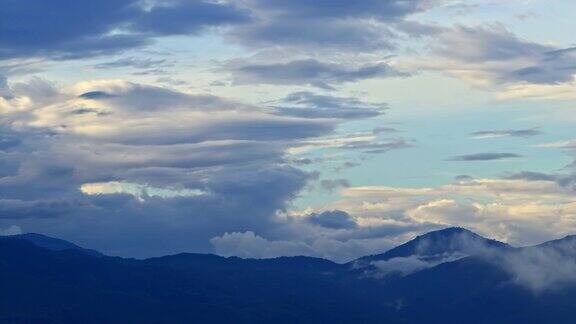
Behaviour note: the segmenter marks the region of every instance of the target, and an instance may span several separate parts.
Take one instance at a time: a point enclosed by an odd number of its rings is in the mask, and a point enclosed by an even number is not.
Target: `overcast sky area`
[[[576,2],[568,0],[283,0],[3,0],[0,6],[0,235],[34,232],[69,240],[107,254],[140,258],[185,252],[196,252],[259,258],[286,255],[310,255],[342,262],[361,256],[381,252],[422,232],[458,225],[519,247],[576,233],[576,41],[574,37]]]

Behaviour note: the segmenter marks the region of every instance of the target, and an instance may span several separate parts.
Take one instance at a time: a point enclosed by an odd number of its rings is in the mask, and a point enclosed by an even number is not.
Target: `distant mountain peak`
[[[420,235],[410,241],[381,254],[373,255],[364,257],[357,260],[358,261],[368,262],[388,260],[394,258],[405,257],[414,257],[433,258],[437,256],[444,256],[453,254],[468,255],[478,254],[487,248],[509,248],[508,244],[485,238],[467,229],[459,227],[450,227],[443,229],[430,232]]]

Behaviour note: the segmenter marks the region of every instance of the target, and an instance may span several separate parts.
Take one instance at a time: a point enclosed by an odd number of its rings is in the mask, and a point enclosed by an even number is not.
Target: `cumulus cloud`
[[[0,189],[3,195],[0,205],[0,224],[70,239],[111,254],[134,256],[158,255],[186,251],[212,251],[209,239],[227,232],[258,231],[266,234],[283,223],[277,216],[314,175],[287,165],[286,150],[302,141],[330,133],[341,120],[297,117],[263,107],[257,107],[209,95],[193,95],[163,88],[116,80],[82,82],[65,88],[34,78],[31,82],[10,84],[13,98],[2,101],[2,130],[0,134]]]
[[[517,154],[511,153],[475,153],[477,154],[458,155],[448,160],[453,161],[485,161],[504,160],[514,158],[518,158],[522,156]]]
[[[386,105],[366,103],[356,98],[321,95],[308,92],[293,93],[277,102],[292,103],[294,109],[321,110],[321,114],[296,114],[281,107],[260,107],[209,95],[197,95],[160,87],[117,80],[84,81],[65,88],[43,79],[33,79],[29,82],[11,83],[9,88],[14,97],[2,101],[2,130],[0,134],[0,189],[3,195],[0,205],[0,226],[18,226],[28,232],[39,232],[75,241],[109,254],[141,257],[189,251],[210,252],[218,245],[209,240],[230,233],[254,232],[259,235],[232,235],[227,240],[240,239],[273,246],[252,252],[237,252],[242,255],[258,257],[287,253],[319,256],[345,262],[365,254],[380,252],[389,247],[406,232],[415,229],[412,225],[383,224],[373,227],[361,227],[354,217],[343,211],[326,211],[308,212],[302,217],[294,217],[286,210],[290,203],[316,174],[308,173],[291,166],[290,150],[309,146],[313,149],[326,147],[363,150],[396,148],[399,144],[395,140],[374,139],[380,134],[360,134],[340,140],[314,143],[318,137],[325,138],[342,122],[379,115]],[[321,183],[324,187],[349,186],[345,179]]]
[[[279,241],[269,241],[249,231],[242,233],[226,233],[222,236],[213,238],[209,241],[214,245],[216,253],[223,256],[236,256],[244,258],[271,258],[281,256],[311,256],[315,255],[314,251],[306,244],[301,242]]]
[[[382,187],[356,187],[342,188],[342,200],[329,204],[326,208],[345,210],[354,217],[361,228],[367,228],[380,225],[393,223],[406,228],[417,224],[429,229],[435,224],[445,226],[459,226],[472,229],[488,237],[520,245],[534,244],[568,234],[574,233],[576,229],[571,219],[575,214],[573,177],[568,175],[560,176],[539,176],[526,174],[499,179],[462,179],[452,183],[436,187],[410,188]]]

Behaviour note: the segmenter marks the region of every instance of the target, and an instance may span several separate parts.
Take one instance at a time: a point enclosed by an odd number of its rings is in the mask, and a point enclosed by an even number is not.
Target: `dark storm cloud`
[[[354,119],[374,117],[383,114],[385,109],[387,109],[387,104],[383,103],[376,104],[366,103],[357,98],[349,97],[340,97],[325,95],[321,95],[306,91],[296,92],[290,94],[280,101],[282,105],[275,107],[280,114],[308,118],[327,118]]]
[[[297,85],[308,84],[317,87],[327,89],[332,89],[334,85],[366,79],[392,77],[400,77],[408,75],[398,71],[384,63],[380,63],[355,67],[338,64],[321,62],[314,59],[308,59],[306,60],[298,60],[285,63],[257,64],[249,64],[229,68],[232,73],[235,84],[265,84],[288,85]]]
[[[474,132],[470,134],[474,137],[480,138],[507,137],[521,137],[525,138],[535,136],[542,134],[542,132],[536,128],[531,128],[529,129],[522,129],[498,130],[482,131]]]
[[[448,160],[451,161],[487,161],[502,160],[521,157],[521,155],[510,153],[476,153],[478,154],[458,155]]]

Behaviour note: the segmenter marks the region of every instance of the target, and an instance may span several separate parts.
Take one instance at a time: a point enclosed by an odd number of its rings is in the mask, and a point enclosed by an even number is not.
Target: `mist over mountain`
[[[531,247],[515,248],[503,243],[485,238],[462,228],[449,228],[425,234],[381,254],[367,256],[346,264],[310,257],[284,257],[269,259],[247,259],[188,253],[140,260],[104,256],[65,241],[34,234],[14,235],[0,239],[0,321],[15,323],[107,322],[174,323],[197,321],[208,323],[226,322],[245,323],[367,322],[390,323],[570,323],[576,315],[576,310],[571,306],[576,294],[576,239],[572,236]]]

